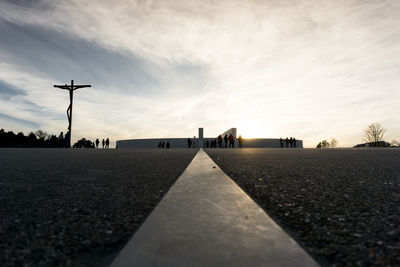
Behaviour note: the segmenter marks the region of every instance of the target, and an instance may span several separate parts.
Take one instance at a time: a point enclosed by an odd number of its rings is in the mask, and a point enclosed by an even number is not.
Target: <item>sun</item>
[[[255,122],[249,121],[245,121],[247,122],[242,122],[238,124],[237,131],[237,136],[241,135],[244,138],[266,138],[266,133],[267,135],[268,130],[265,126]]]

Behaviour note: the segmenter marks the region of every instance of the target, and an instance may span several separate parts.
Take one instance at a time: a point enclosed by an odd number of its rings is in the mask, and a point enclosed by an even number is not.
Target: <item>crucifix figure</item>
[[[91,85],[74,85],[74,80],[71,80],[71,84],[70,85],[64,84],[66,85],[54,85],[55,88],[61,88],[59,89],[69,90],[70,102],[69,106],[67,110],[67,115],[69,124],[68,128],[68,132],[66,135],[66,139],[68,138],[68,140],[66,140],[67,144],[68,147],[71,147],[71,141],[72,117],[72,113],[73,95],[73,91],[78,89],[87,87],[91,87]]]

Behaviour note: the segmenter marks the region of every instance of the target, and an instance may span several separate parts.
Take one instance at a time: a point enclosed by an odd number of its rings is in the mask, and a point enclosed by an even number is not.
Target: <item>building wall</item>
[[[255,138],[244,138],[243,147],[254,148],[268,147],[269,148],[280,148],[280,139],[273,139]],[[296,140],[296,147],[299,148],[303,148],[303,141],[301,140]],[[284,147],[285,147],[285,142],[283,143]]]
[[[221,134],[221,136],[223,139],[226,134],[229,137],[231,133],[232,135],[236,140],[237,136],[237,128],[230,128],[230,129]]]
[[[187,147],[187,138],[164,138],[162,139],[139,139],[119,140],[116,142],[117,148],[157,148],[160,141],[165,143],[169,142],[171,148],[183,148]],[[243,138],[243,148],[279,148],[280,144],[279,139],[255,138]],[[297,140],[295,145],[299,148],[303,148],[303,140]],[[210,142],[216,138],[204,138],[203,143],[205,148],[207,140]],[[198,143],[199,139],[195,139],[195,147],[199,147]],[[239,141],[235,140],[235,147],[238,147],[238,142]]]
[[[118,140],[116,143],[117,148],[158,148],[159,141],[160,142],[165,142],[165,143],[169,142],[171,148],[182,148],[187,147],[187,138],[165,138],[161,139],[136,139],[122,140]]]

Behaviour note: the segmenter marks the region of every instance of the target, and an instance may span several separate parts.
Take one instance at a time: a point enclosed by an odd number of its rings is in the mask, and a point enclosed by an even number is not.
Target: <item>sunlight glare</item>
[[[271,130],[269,129],[268,129],[264,126],[254,121],[244,121],[246,122],[241,122],[238,124],[237,131],[237,136],[242,135],[243,138],[265,138],[266,134]]]

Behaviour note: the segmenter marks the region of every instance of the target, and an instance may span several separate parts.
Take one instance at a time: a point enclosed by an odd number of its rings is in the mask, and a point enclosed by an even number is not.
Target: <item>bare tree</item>
[[[393,146],[400,146],[400,141],[394,140],[391,141],[393,142],[389,143]]]
[[[48,136],[47,132],[41,130],[37,130],[36,133],[35,133],[38,139],[45,139],[47,136],[48,138]]]
[[[372,124],[368,126],[366,130],[364,132],[364,140],[368,142],[374,142],[383,141],[383,137],[386,131],[386,129],[382,128],[382,126],[378,123],[372,123]]]
[[[332,148],[336,147],[338,143],[337,139],[333,138],[331,138],[330,143],[330,147]]]

